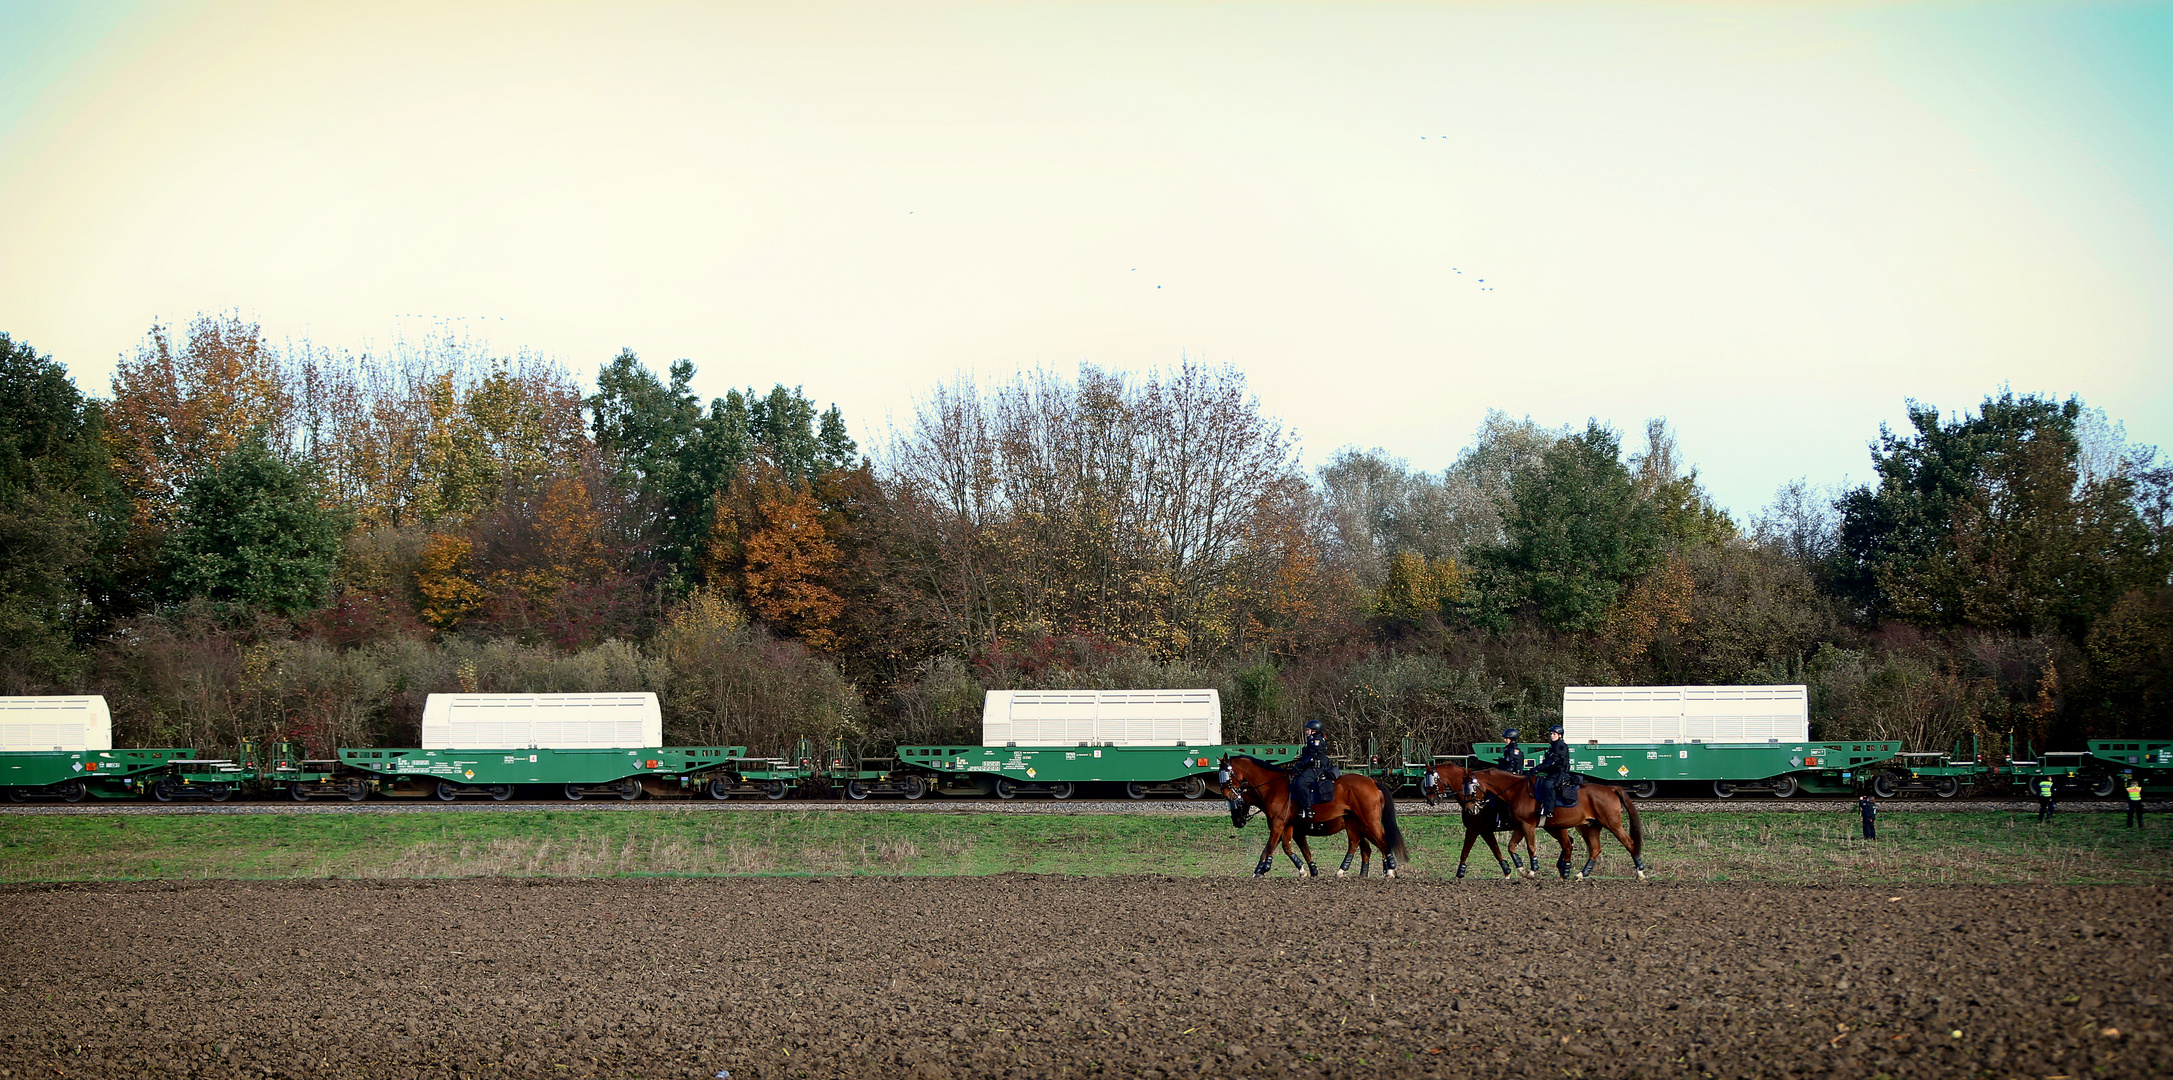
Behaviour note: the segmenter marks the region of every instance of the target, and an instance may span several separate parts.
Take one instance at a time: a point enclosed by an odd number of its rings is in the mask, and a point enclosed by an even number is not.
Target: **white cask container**
[[[85,696],[0,698],[0,751],[102,751],[112,749],[112,729],[108,704],[102,696]]]
[[[1809,740],[1807,690],[1804,685],[1759,685],[1747,686],[1564,687],[1563,722],[1566,740],[1573,743],[1629,744],[1678,742],[1729,743],[1798,742]]]
[[[984,746],[1049,747],[1087,745],[1140,746],[1211,746],[1221,743],[1221,719],[1218,689],[1173,689],[1169,690],[987,691],[984,703]]]
[[[584,749],[661,747],[662,743],[661,708],[654,693],[620,694],[430,694],[422,716],[422,749]]]

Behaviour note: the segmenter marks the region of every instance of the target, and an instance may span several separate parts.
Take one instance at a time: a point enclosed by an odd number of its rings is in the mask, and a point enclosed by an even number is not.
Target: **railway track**
[[[1163,816],[1220,816],[1228,813],[1221,800],[1021,800],[972,799],[883,800],[801,799],[720,802],[690,799],[647,799],[629,802],[569,802],[552,800],[470,801],[375,800],[358,804],[341,802],[295,803],[268,802],[188,803],[32,803],[0,805],[0,816],[310,815],[315,814],[603,813],[686,812],[769,813],[773,812],[963,814],[1093,814]],[[1854,802],[1843,798],[1796,799],[1647,799],[1636,804],[1645,812],[1752,812],[1839,813],[1854,809]],[[2035,812],[2035,803],[2025,799],[1903,799],[1879,802],[1886,812]],[[1456,813],[1453,802],[1429,808],[1422,800],[1406,798],[1397,800],[1398,814],[1424,816]],[[2111,800],[2062,801],[2060,812],[2119,812],[2122,805]],[[2165,803],[2151,803],[2152,811],[2163,810]]]

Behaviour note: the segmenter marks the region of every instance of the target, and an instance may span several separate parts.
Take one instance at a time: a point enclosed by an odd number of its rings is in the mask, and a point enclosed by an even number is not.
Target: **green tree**
[[[289,617],[322,606],[341,550],[346,515],[323,505],[310,472],[280,459],[261,439],[249,439],[191,482],[184,492],[178,526],[163,552],[172,600],[202,597],[217,604],[261,608]]]
[[[97,550],[115,539],[126,509],[112,480],[102,436],[103,414],[97,403],[82,396],[59,363],[0,333],[0,665],[9,671],[0,694],[67,684],[79,662],[71,641],[99,614],[92,600],[103,592]]]
[[[1937,409],[1911,403],[1912,436],[1883,431],[1873,457],[1880,482],[1848,492],[1836,503],[1841,515],[1834,579],[1861,616],[1872,621],[1893,618],[1935,628],[1968,627],[2028,634],[2054,630],[2078,638],[2128,590],[2165,583],[2165,555],[2155,531],[2138,512],[2136,471],[2141,459],[2116,461],[2100,472],[2087,468],[2077,426],[2085,415],[2081,402],[2007,393],[1985,400],[1981,412],[1942,423]]]
[[[1476,549],[1473,561],[1477,588],[1463,610],[1479,623],[1500,630],[1517,610],[1529,611],[1542,624],[1560,631],[1587,632],[1600,627],[1628,583],[1652,568],[1660,554],[1660,519],[1652,502],[1640,497],[1630,473],[1621,461],[1618,436],[1594,421],[1582,432],[1551,445],[1536,465],[1514,474],[1503,520],[1504,542]]]

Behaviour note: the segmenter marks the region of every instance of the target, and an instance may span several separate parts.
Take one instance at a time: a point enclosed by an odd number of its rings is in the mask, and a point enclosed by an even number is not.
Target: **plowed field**
[[[2158,888],[1848,888],[1602,883],[1002,877],[147,884],[15,887],[0,891],[0,1076],[557,1076],[730,1077],[1355,1076],[2138,1076],[2173,1072],[2165,997],[2173,983],[2173,893]]]

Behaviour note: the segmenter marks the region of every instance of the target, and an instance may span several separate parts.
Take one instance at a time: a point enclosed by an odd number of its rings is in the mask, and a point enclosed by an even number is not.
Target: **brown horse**
[[[1524,869],[1524,858],[1517,855],[1519,843],[1526,844],[1524,855],[1537,858],[1503,804],[1480,788],[1473,772],[1465,770],[1461,783],[1451,787],[1450,781],[1444,780],[1436,767],[1421,775],[1420,784],[1422,794],[1429,806],[1437,806],[1439,796],[1445,793],[1454,798],[1461,807],[1465,828],[1465,837],[1455,876],[1459,878],[1466,876],[1470,854],[1475,843],[1482,838],[1500,867],[1504,880]],[[1511,831],[1509,852],[1506,860],[1495,836],[1495,832]]]
[[[1577,877],[1590,877],[1600,855],[1599,836],[1603,829],[1613,834],[1629,853],[1640,881],[1648,876],[1642,860],[1642,830],[1640,814],[1626,792],[1607,785],[1588,782],[1581,786],[1575,803],[1559,807],[1543,827],[1562,845],[1557,867],[1564,879],[1570,876],[1572,847],[1567,831],[1574,828],[1583,833],[1589,857]],[[1455,792],[1462,803],[1468,786],[1496,797],[1512,816],[1528,850],[1535,852],[1536,833],[1541,826],[1538,803],[1529,778],[1494,769],[1472,771],[1450,762],[1434,766],[1431,771],[1434,787]]]
[[[1268,841],[1253,874],[1263,876],[1271,869],[1275,847],[1281,843],[1287,855],[1293,838],[1304,855],[1302,864],[1295,854],[1289,856],[1301,874],[1318,876],[1306,837],[1347,833],[1349,847],[1337,876],[1348,873],[1353,856],[1361,858],[1360,876],[1369,873],[1371,849],[1378,847],[1383,853],[1384,876],[1394,878],[1398,859],[1409,860],[1404,839],[1396,819],[1394,800],[1371,778],[1349,772],[1338,777],[1332,799],[1314,804],[1311,822],[1298,822],[1289,792],[1290,773],[1274,765],[1245,755],[1231,755],[1221,761],[1222,793],[1230,804],[1234,827],[1242,827],[1251,807],[1259,808],[1268,821]]]

